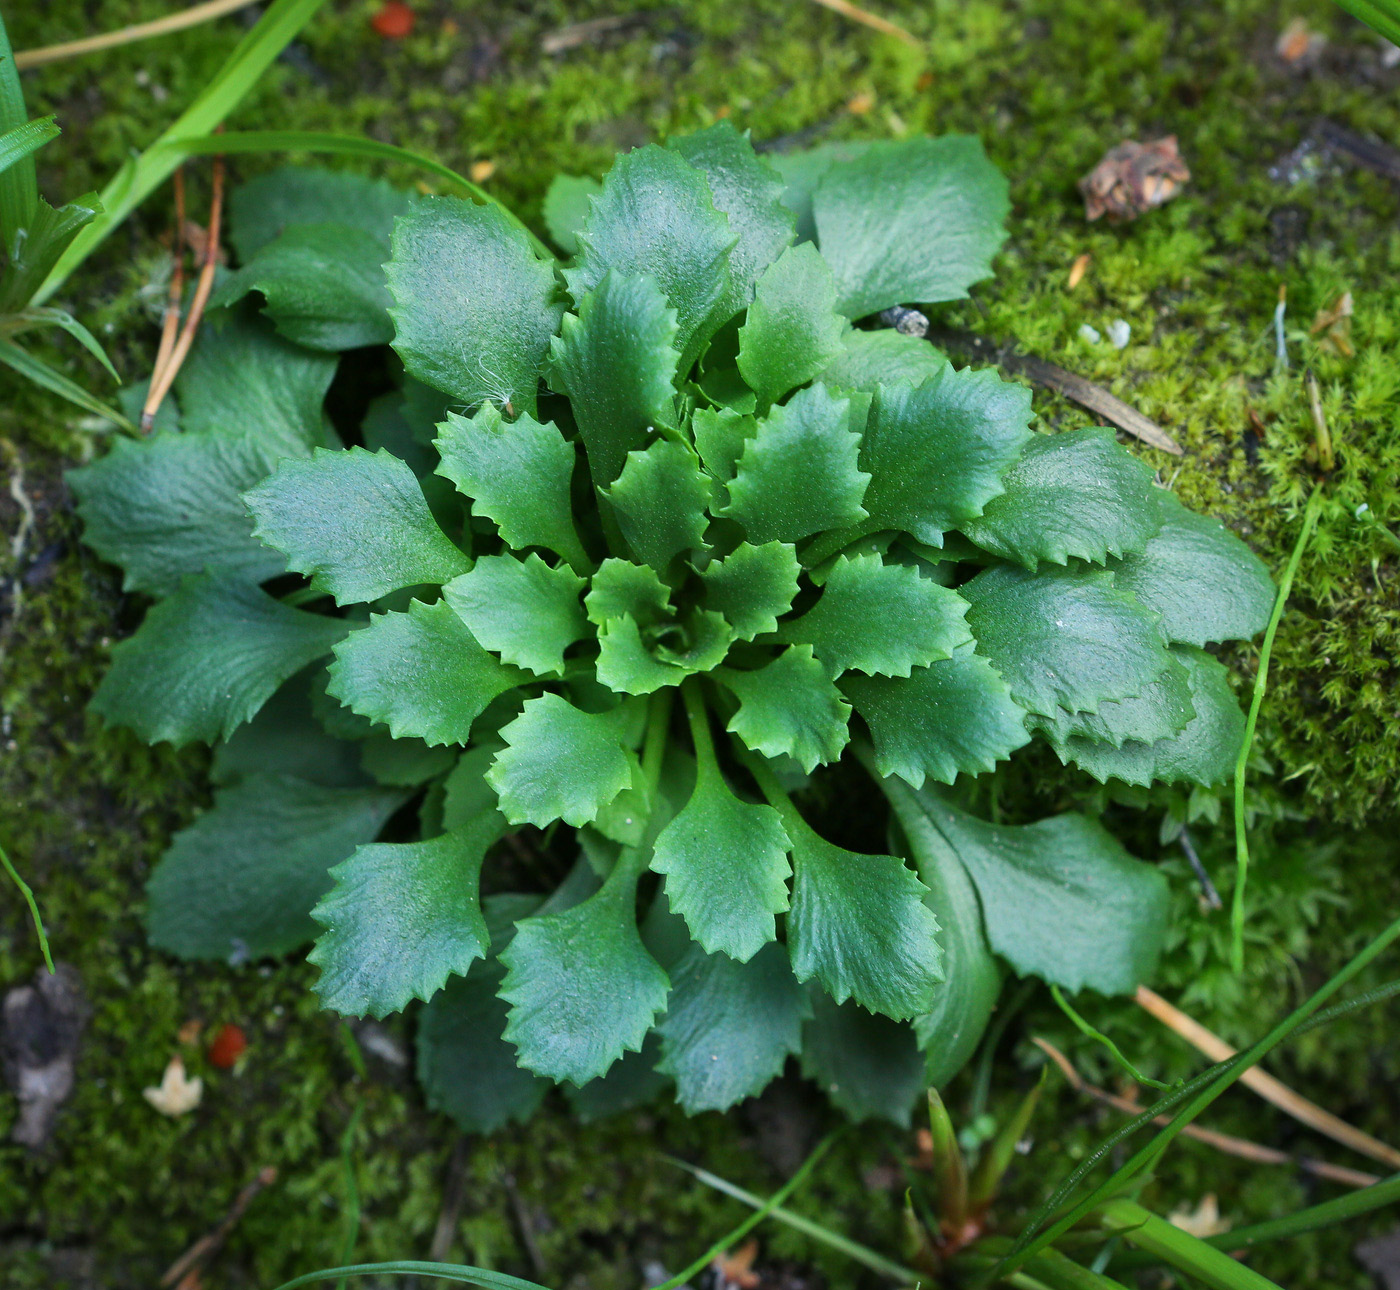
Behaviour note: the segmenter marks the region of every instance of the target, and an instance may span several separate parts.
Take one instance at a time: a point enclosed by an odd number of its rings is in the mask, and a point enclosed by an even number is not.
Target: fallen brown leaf
[[[1106,215],[1111,223],[1132,219],[1169,201],[1190,178],[1190,173],[1179,153],[1176,137],[1172,135],[1146,143],[1128,140],[1110,149],[1095,167],[1078,182],[1085,201],[1086,217],[1092,221]]]

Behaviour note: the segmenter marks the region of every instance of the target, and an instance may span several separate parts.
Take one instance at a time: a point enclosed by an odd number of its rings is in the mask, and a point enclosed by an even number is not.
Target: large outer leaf
[[[250,719],[285,680],[328,652],[348,627],[343,621],[289,608],[237,576],[210,574],[186,577],[172,595],[151,607],[136,634],[114,647],[111,666],[93,698],[91,707],[107,721],[132,728],[149,743],[167,740],[178,746],[196,740],[210,743],[230,736],[239,725]]]
[[[484,853],[505,831],[505,820],[490,809],[455,831],[420,842],[363,845],[330,872],[336,883],[311,913],[324,928],[308,958],[322,969],[315,988],[325,1007],[346,1015],[381,1017],[404,1008],[411,999],[429,1000],[453,974],[465,974],[475,959],[485,957],[489,938],[477,895]]]
[[[579,597],[587,583],[564,566],[551,567],[533,552],[522,560],[511,554],[480,557],[470,571],[443,587],[443,598],[466,623],[478,642],[501,655],[503,661],[543,674],[563,673],[565,649],[591,633]]]
[[[991,260],[1005,238],[1003,222],[1009,210],[1006,181],[986,156],[980,141],[972,136],[952,136],[873,144],[858,157],[832,164],[815,188],[813,208],[817,240],[841,287],[841,309],[849,318],[860,318],[897,303],[946,301],[967,297],[969,285],[991,275]]]
[[[823,991],[812,990],[813,1016],[804,1029],[801,1063],[804,1074],[813,1079],[834,1104],[855,1122],[880,1118],[908,1128],[915,1103],[925,1090],[924,1064],[911,1028],[848,1003],[838,1007]]]
[[[864,500],[869,529],[898,529],[938,548],[945,533],[982,512],[989,501],[1003,491],[1002,479],[1030,437],[1031,402],[1029,389],[1002,381],[993,371],[955,371],[947,366],[915,388],[904,385],[878,387],[861,447],[860,466],[872,476]]]
[[[1168,639],[1198,646],[1234,638],[1251,638],[1267,625],[1276,591],[1266,568],[1246,545],[1214,519],[1190,512],[1168,491],[1155,490],[1162,526],[1142,553],[1126,557],[1117,568],[1116,584],[1133,592],[1143,604],[1160,613]]]
[[[1011,698],[1006,686],[987,660],[968,646],[958,648],[951,657],[913,670],[908,679],[846,675],[838,686],[870,727],[876,767],[882,776],[897,775],[915,788],[922,787],[926,776],[950,785],[960,773],[981,774],[1030,741],[1024,725],[1025,712]]]
[[[716,209],[706,176],[673,152],[651,144],[617,157],[578,237],[581,249],[573,265],[563,272],[575,302],[597,287],[609,271],[622,276],[651,275],[659,284],[668,303],[676,310],[678,326],[675,346],[681,357],[680,370],[687,371],[711,334],[729,315],[722,316],[731,292],[729,258],[738,237],[725,214]]]
[[[331,593],[340,604],[371,601],[409,585],[445,583],[471,566],[466,556],[446,537],[431,514],[417,478],[403,461],[384,450],[374,453],[356,447],[346,451],[316,450],[308,461],[285,461],[273,475],[245,495],[259,538],[286,554],[288,568],[311,577],[312,588]]]
[[[1099,823],[1072,813],[1047,818],[1027,826],[992,825],[926,794],[924,804],[929,820],[954,849],[978,890],[989,944],[1022,975],[1035,975],[1074,992],[1087,986],[1106,994],[1130,993],[1153,972],[1163,943],[1169,904],[1168,884],[1156,869],[1130,856]]]
[[[244,960],[286,953],[313,939],[319,930],[309,912],[333,883],[328,871],[361,844],[371,841],[404,798],[402,791],[377,788],[325,788],[282,775],[250,775],[234,786],[216,791],[214,806],[176,836],[148,882],[147,928],[153,945],[183,958]]]
[[[1004,678],[1014,699],[1030,711],[1053,716],[1058,706],[1070,711],[1094,712],[1104,700],[1118,700],[1142,693],[1171,663],[1155,613],[1143,608],[1131,594],[1116,588],[1112,572],[1088,568],[1051,568],[1034,575],[1005,564],[985,570],[959,590],[970,605],[968,620],[978,641],[978,652],[987,656]]]
[[[1101,702],[1096,712],[1070,712],[1060,709],[1049,715],[1033,715],[1027,724],[1042,733],[1061,750],[1068,739],[1079,739],[1117,747],[1130,740],[1152,743],[1181,732],[1195,714],[1190,673],[1182,661],[1182,653],[1173,648],[1171,662],[1167,669],[1139,694],[1122,700]]]
[[[395,218],[408,212],[413,198],[384,182],[359,175],[311,167],[282,167],[239,184],[229,198],[228,236],[242,263],[248,262],[260,248],[277,239],[289,226],[334,223],[349,225],[374,237],[387,255]]]
[[[392,258],[386,266],[397,336],[393,344],[411,375],[471,406],[490,400],[531,413],[535,411],[538,379],[549,344],[558,327],[563,306],[556,302],[553,267],[537,259],[524,232],[512,224],[499,208],[448,197],[421,198],[394,227]]]
[[[708,954],[694,944],[672,971],[672,990],[665,1016],[658,1026],[662,1039],[662,1055],[658,1070],[676,1077],[678,1101],[690,1115],[706,1110],[724,1110],[759,1092],[781,1072],[787,1058],[801,1048],[802,1023],[812,1013],[806,994],[794,979],[784,946],[771,943],[745,964],[722,954]]]
[[[121,437],[94,463],[69,472],[67,478],[79,498],[78,511],[84,522],[84,541],[107,560],[124,568],[123,589],[169,594],[185,574],[214,571],[257,583],[284,571],[285,559],[256,540],[241,493],[269,474],[277,457],[253,432],[240,431],[198,434],[161,434],[140,443]]]
[[[609,486],[621,473],[629,452],[646,446],[658,426],[675,427],[675,379],[678,361],[676,315],[653,275],[628,276],[611,271],[580,301],[578,315],[565,315],[560,335],[552,341],[549,368],[550,387],[568,396],[587,453],[593,482],[599,487]]]
[[[1020,460],[1002,477],[1006,491],[988,502],[982,516],[963,522],[961,531],[981,548],[1033,570],[1043,561],[1064,566],[1071,557],[1103,564],[1108,557],[1141,551],[1161,525],[1153,482],[1153,469],[1118,444],[1111,429],[1092,427],[1050,435],[1035,435],[1025,444]]]
[[[474,721],[494,698],[528,679],[526,674],[504,665],[478,643],[467,626],[445,601],[429,605],[413,600],[405,613],[395,611],[372,617],[369,626],[354,632],[341,642],[329,670],[327,692],[356,713],[386,725],[395,737],[417,737],[431,744],[466,744]]]

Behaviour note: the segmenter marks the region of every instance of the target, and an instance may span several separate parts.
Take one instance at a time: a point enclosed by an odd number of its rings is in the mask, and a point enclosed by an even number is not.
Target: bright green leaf
[[[579,596],[587,583],[564,565],[552,568],[533,552],[523,560],[509,554],[480,557],[471,570],[443,587],[443,598],[463,620],[481,645],[498,653],[505,662],[543,674],[564,672],[564,650],[591,633]]]
[[[758,423],[753,416],[741,414],[732,408],[722,407],[717,409],[697,408],[693,414],[691,428],[695,443],[705,469],[719,483],[726,484],[734,477],[746,441],[756,433]]]
[[[590,621],[600,626],[629,614],[639,626],[652,626],[668,612],[669,589],[650,567],[615,558],[604,559],[591,581],[590,589],[585,599],[586,613]]]
[[[931,377],[942,377],[949,366],[947,358],[924,338],[901,333],[891,328],[875,330],[849,329],[843,334],[841,348],[819,378],[830,387],[839,390],[862,390],[874,393],[880,385],[919,385]]]
[[[406,612],[391,612],[372,617],[369,626],[351,633],[337,648],[326,692],[358,714],[387,725],[394,737],[419,737],[431,745],[466,744],[474,721],[494,698],[528,679],[525,674],[502,664],[478,643],[460,617],[442,600],[429,606],[413,599]]]
[[[600,650],[596,666],[598,680],[616,693],[635,695],[646,695],[666,686],[678,685],[689,671],[675,662],[658,658],[643,640],[638,623],[628,612],[608,619],[600,629],[598,635]]]
[[[745,444],[734,479],[729,485],[730,501],[723,514],[743,525],[750,541],[758,545],[774,540],[792,542],[827,529],[839,529],[867,518],[862,503],[870,477],[857,467],[861,438],[849,428],[850,400],[833,397],[823,386],[812,386],[793,396],[788,403],[774,409]]]
[[[692,449],[671,439],[657,439],[645,449],[628,452],[624,468],[605,495],[613,508],[624,538],[641,561],[661,573],[679,553],[701,549],[709,520],[706,509],[711,499],[711,486]]]
[[[739,736],[749,748],[768,757],[792,756],[808,773],[818,764],[836,761],[848,740],[849,707],[808,645],[794,645],[758,669],[743,672],[727,669],[717,676],[739,699],[739,705],[727,728]]]
[[[801,1063],[803,1073],[813,1080],[838,1109],[857,1122],[883,1118],[907,1129],[914,1106],[925,1090],[924,1064],[911,1027],[871,1013],[850,1002],[838,1007],[824,991],[811,991],[813,1016],[804,1029]]]
[[[593,178],[560,173],[554,176],[546,192],[543,204],[542,216],[553,243],[570,256],[579,250],[578,235],[584,226],[594,198],[601,192],[601,184]]]
[[[195,740],[210,743],[230,736],[237,727],[251,718],[286,679],[331,650],[348,628],[345,622],[293,609],[269,597],[260,588],[230,574],[187,576],[170,596],[151,607],[136,634],[113,648],[111,667],[92,699],[92,709],[109,722],[129,727],[150,744],[167,740],[178,746]]]
[[[385,267],[394,307],[390,311],[398,333],[393,346],[412,375],[471,407],[489,400],[534,414],[539,376],[551,340],[559,326],[562,307],[557,301],[553,266],[537,259],[528,238],[498,207],[447,197],[420,198],[394,226],[392,258]]]
[[[701,572],[707,607],[721,614],[732,627],[737,639],[750,640],[762,633],[776,631],[779,617],[789,609],[797,593],[800,568],[793,545],[774,541],[757,546],[742,541],[728,556],[711,563]]]
[[[314,590],[329,592],[341,604],[371,601],[406,586],[444,583],[471,567],[467,557],[446,537],[431,514],[417,478],[405,463],[387,452],[354,448],[344,451],[317,449],[309,460],[284,461],[268,479],[244,495],[255,520],[254,534],[286,555],[289,569],[309,576]]]

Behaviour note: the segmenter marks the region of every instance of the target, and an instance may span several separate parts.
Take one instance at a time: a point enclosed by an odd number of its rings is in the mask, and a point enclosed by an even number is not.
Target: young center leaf
[[[113,648],[111,667],[92,699],[92,709],[107,721],[133,729],[149,743],[168,741],[178,746],[197,740],[209,743],[228,737],[242,724],[251,719],[284,681],[331,650],[348,628],[345,622],[285,606],[239,576],[226,573],[187,576],[172,595],[150,607],[138,632]]]
[[[390,311],[396,330],[394,347],[411,375],[471,407],[489,400],[534,414],[541,368],[563,311],[557,300],[553,266],[537,259],[524,232],[513,225],[499,208],[450,197],[420,198],[394,228],[392,257],[385,267],[394,307]]]
[[[612,507],[625,540],[640,560],[659,572],[665,571],[677,555],[702,548],[709,519],[706,511],[711,499],[711,485],[692,449],[671,439],[657,439],[644,449],[629,451],[623,470],[605,494]]]
[[[737,639],[752,640],[756,635],[777,630],[779,617],[790,608],[797,593],[800,568],[794,546],[774,541],[757,546],[743,541],[726,556],[707,565],[701,572],[707,607],[720,614],[731,627]]]
[[[551,567],[533,552],[521,560],[509,554],[482,556],[468,572],[443,587],[443,598],[464,621],[479,644],[499,654],[503,661],[544,675],[564,672],[564,650],[590,633],[580,598],[586,583],[566,566]]]
[[[330,872],[336,884],[311,913],[324,928],[308,958],[322,970],[315,988],[325,1007],[345,1015],[381,1017],[405,1007],[411,999],[429,1000],[453,974],[463,975],[488,949],[487,927],[480,908],[478,890],[481,865],[487,850],[507,828],[499,813],[489,809],[453,832],[421,842],[363,845]]]
[[[394,738],[417,737],[432,745],[467,744],[473,722],[493,699],[529,679],[525,674],[500,662],[477,641],[467,626],[448,603],[441,601],[428,605],[414,599],[406,612],[393,611],[372,617],[368,626],[350,634],[337,648],[326,691],[356,713],[388,726]]]
[[[417,478],[404,462],[386,451],[371,453],[359,447],[343,451],[317,450],[308,460],[282,462],[273,474],[245,495],[258,538],[286,555],[288,569],[310,576],[313,589],[331,594],[339,604],[369,602],[401,588],[421,584],[441,584],[466,571],[471,562],[443,533],[428,507]]]
[[[761,667],[748,671],[725,669],[717,677],[739,699],[739,706],[727,726],[748,748],[767,757],[792,756],[808,773],[818,765],[836,760],[847,743],[850,708],[808,645],[794,645]]]

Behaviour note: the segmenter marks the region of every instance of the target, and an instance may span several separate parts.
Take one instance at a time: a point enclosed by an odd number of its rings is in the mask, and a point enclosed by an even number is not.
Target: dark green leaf
[[[871,330],[848,329],[844,334],[840,351],[821,375],[821,380],[833,389],[876,391],[879,385],[918,385],[931,377],[942,377],[949,366],[947,359],[925,339],[889,329]]]
[[[412,599],[406,612],[391,612],[372,617],[368,626],[352,633],[336,647],[335,660],[330,666],[327,692],[356,713],[387,725],[394,737],[419,737],[431,745],[466,744],[474,721],[494,698],[528,679],[525,674],[502,664],[478,643],[461,619],[445,601],[427,605]]]
[[[309,912],[333,884],[328,871],[360,845],[371,841],[404,798],[403,792],[378,788],[325,788],[282,775],[250,775],[234,786],[216,791],[214,806],[176,836],[148,882],[147,927],[153,946],[187,959],[222,959],[238,964],[250,959],[284,954],[313,939],[319,929]]]
[[[988,502],[982,516],[963,522],[961,531],[981,548],[1033,570],[1043,561],[1063,565],[1072,557],[1103,564],[1108,557],[1141,551],[1161,524],[1154,496],[1153,469],[1119,445],[1111,429],[1092,427],[1050,435],[1034,435],[1025,445],[1021,457],[1002,478],[1006,491]]]
[[[671,439],[657,439],[645,449],[629,451],[623,470],[605,495],[613,508],[624,538],[641,561],[659,572],[664,571],[678,554],[702,548],[709,519],[706,509],[711,499],[711,482],[702,472],[694,452],[687,446]]]
[[[913,1029],[883,1016],[873,1015],[851,1002],[838,1007],[823,991],[812,991],[813,1016],[804,1029],[801,1063],[804,1074],[811,1078],[840,1110],[856,1122],[880,1118],[908,1128],[913,1107],[925,1090],[924,1062],[918,1050]]]
[[[678,1101],[690,1115],[707,1110],[724,1110],[759,1092],[780,1073],[788,1057],[800,1050],[803,1021],[812,1014],[806,995],[794,979],[784,945],[769,944],[745,964],[722,954],[708,954],[694,944],[673,971],[667,1014],[658,1027],[663,1041],[659,1070],[676,1077]]]
[[[316,450],[308,461],[284,461],[268,479],[245,494],[257,537],[286,554],[289,569],[310,576],[313,589],[330,593],[339,603],[368,602],[410,585],[444,583],[470,568],[470,561],[444,534],[432,516],[419,483],[409,466],[387,452],[352,448],[346,451]]]
[[[839,556],[826,575],[822,593],[814,607],[781,630],[784,641],[809,645],[833,677],[851,668],[873,675],[908,677],[912,668],[921,668],[938,659],[949,659],[956,648],[973,640],[965,619],[968,606],[956,592],[934,582],[907,565],[885,564],[878,554]]]
[[[814,188],[813,209],[817,240],[840,285],[842,312],[856,319],[900,303],[948,301],[967,297],[969,285],[991,275],[991,260],[1005,239],[1003,222],[1010,209],[1006,180],[987,158],[979,139],[971,136],[952,135],[872,144],[859,157],[833,163]]]
[[[660,1052],[660,1039],[654,1029],[647,1035],[639,1052],[626,1052],[605,1074],[580,1087],[564,1084],[562,1091],[570,1110],[580,1123],[587,1125],[631,1111],[652,1101],[671,1081],[655,1069]]]
[[[1112,572],[1084,567],[1044,569],[1035,575],[1004,564],[985,570],[959,590],[969,604],[968,619],[978,642],[978,652],[987,656],[1007,683],[1014,700],[1032,712],[1053,715],[1056,709],[1095,712],[1104,700],[1120,700],[1143,692],[1170,664],[1156,614],[1144,609],[1131,594],[1116,588]]]
[[[334,223],[347,224],[376,238],[387,258],[394,219],[408,212],[413,198],[382,181],[355,174],[308,167],[281,167],[236,186],[229,199],[228,236],[241,262],[246,264],[259,249],[276,239],[291,226]]]
[[[579,248],[578,235],[584,226],[594,198],[601,192],[601,183],[590,177],[561,174],[554,176],[545,194],[542,215],[552,240],[567,256],[576,253]]]
[[[162,434],[140,442],[117,437],[108,453],[90,465],[69,472],[67,477],[79,500],[78,511],[84,522],[84,541],[106,560],[124,567],[123,589],[169,594],[185,574],[213,571],[257,583],[285,571],[285,559],[256,540],[241,493],[265,477],[274,467],[277,455],[252,432],[241,430],[209,434]]]
[[[500,732],[507,745],[497,756],[487,778],[499,795],[501,810],[512,824],[531,823],[542,826],[561,818],[574,827],[587,823],[632,782],[633,763],[622,741],[621,712],[585,713],[554,693],[527,700],[521,714]]]
[[[594,485],[608,487],[620,475],[630,451],[646,446],[659,426],[676,426],[674,378],[677,372],[676,317],[654,277],[609,272],[580,302],[578,315],[565,314],[560,335],[552,341],[549,371],[550,387],[568,395],[586,451]]]
[[[1190,674],[1179,651],[1173,649],[1170,665],[1139,694],[1119,701],[1103,701],[1096,712],[1069,712],[1061,708],[1048,715],[1033,715],[1027,724],[1044,733],[1057,748],[1063,748],[1066,741],[1076,738],[1108,744],[1116,748],[1130,740],[1149,743],[1180,733],[1195,715]]]
[[[681,356],[680,371],[688,371],[710,334],[731,315],[724,312],[731,297],[730,252],[738,239],[725,214],[716,209],[705,175],[673,152],[651,144],[618,157],[603,182],[579,238],[580,250],[574,264],[563,273],[576,303],[598,287],[608,273],[623,277],[652,276],[677,316],[676,350]]]
[[[858,140],[844,140],[790,152],[776,152],[769,158],[787,184],[781,200],[795,215],[798,241],[814,241],[816,236],[812,207],[814,190],[835,162],[860,157],[874,145],[874,141]]]
[[[489,400],[534,414],[539,375],[563,308],[556,302],[553,266],[537,259],[528,239],[499,209],[445,196],[415,200],[410,212],[395,223],[392,258],[385,267],[394,307],[390,311],[398,333],[393,345],[412,375],[471,407]]]
[[[1198,646],[1235,638],[1251,638],[1267,625],[1276,592],[1267,569],[1246,545],[1214,519],[1188,511],[1169,491],[1154,490],[1162,526],[1141,554],[1127,556],[1116,569],[1117,586],[1132,591],[1143,604],[1162,615],[1163,629],[1171,640]]]
[[[926,798],[930,821],[954,849],[978,889],[989,943],[1022,975],[1035,975],[1074,992],[1087,986],[1106,994],[1130,993],[1153,972],[1163,943],[1169,900],[1167,885],[1159,870],[1131,857],[1099,823],[1073,813],[1046,818],[1028,826],[991,825],[940,801]]]
[[[850,708],[808,646],[796,644],[762,667],[749,671],[725,670],[717,676],[739,699],[739,706],[727,728],[739,736],[750,749],[768,757],[791,756],[809,773],[818,764],[835,761],[847,743]]]
[[[449,412],[435,443],[442,459],[438,472],[451,480],[473,503],[473,513],[495,522],[505,543],[517,550],[536,545],[555,551],[579,569],[588,563],[574,528],[571,500],[571,483],[577,452],[553,424],[541,424],[525,413],[507,423],[493,404],[486,404],[469,420]],[[529,488],[521,488],[521,480],[530,480]]]
[[[799,392],[760,423],[756,434],[745,443],[735,476],[729,486],[730,502],[723,514],[743,525],[750,541],[756,545],[775,540],[793,542],[822,530],[843,528],[867,518],[862,503],[870,477],[856,467],[862,439],[849,428],[850,400],[834,397],[819,384]]]
[[[561,674],[564,669],[564,652],[568,647],[591,633],[579,596],[587,583],[563,565],[553,569],[533,552],[522,560],[511,554],[480,557],[470,571],[443,587],[443,598],[465,622],[478,642],[499,654],[504,661],[543,674]]]
[[[989,771],[1029,741],[1024,725],[1025,712],[1011,699],[1006,687],[991,665],[968,645],[956,650],[953,656],[913,670],[908,679],[846,675],[839,687],[870,727],[877,769],[882,776],[898,775],[914,787],[921,787],[926,776],[950,785],[960,773],[978,774]]]
[[[1003,491],[1002,478],[1030,437],[1031,401],[1029,389],[1004,382],[994,372],[944,369],[918,386],[881,386],[876,394],[860,455],[860,466],[872,476],[865,498],[871,528],[901,530],[934,547],[941,546],[943,534],[982,512],[988,502]]]
[[[457,759],[457,750],[454,746],[431,745],[418,738],[396,738],[381,727],[359,744],[361,766],[365,774],[380,784],[403,787],[416,787],[446,774],[452,769]]]
[[[295,225],[261,248],[237,270],[226,277],[210,300],[210,307],[229,305],[256,290],[266,299],[266,312],[286,338],[315,350],[336,351],[389,343],[395,334],[388,312],[390,301],[382,267],[385,249],[382,240],[356,227],[337,222]]]
[[[429,1000],[453,974],[464,975],[476,959],[485,957],[489,938],[479,902],[479,877],[486,850],[504,833],[505,821],[492,809],[452,833],[420,842],[363,845],[330,872],[336,884],[312,911],[312,917],[325,928],[307,958],[322,970],[315,988],[325,1007],[345,1015],[381,1017],[404,1008],[411,999]]]
[[[701,572],[707,607],[721,614],[732,627],[737,639],[750,640],[762,633],[776,631],[779,617],[789,609],[797,593],[800,567],[792,544],[770,542],[757,547],[743,541],[727,556],[710,564]]]
[[[92,699],[92,709],[109,722],[130,727],[149,743],[167,740],[178,746],[196,740],[209,743],[229,737],[238,726],[251,718],[286,679],[327,653],[346,630],[346,623],[287,607],[237,576],[213,574],[186,577],[169,597],[151,607],[136,634],[114,647],[110,669]]]

